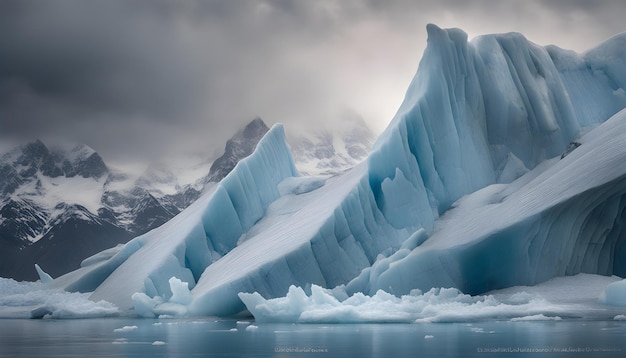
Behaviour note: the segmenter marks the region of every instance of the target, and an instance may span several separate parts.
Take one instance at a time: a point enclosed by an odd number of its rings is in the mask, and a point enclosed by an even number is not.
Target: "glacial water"
[[[244,321],[213,319],[163,319],[159,320],[116,318],[111,319],[59,320],[0,320],[0,357],[312,357],[557,357],[622,357],[626,355],[626,322],[573,320],[526,322],[497,321],[466,323],[396,324],[341,324],[327,325],[295,324],[254,324],[252,320]]]

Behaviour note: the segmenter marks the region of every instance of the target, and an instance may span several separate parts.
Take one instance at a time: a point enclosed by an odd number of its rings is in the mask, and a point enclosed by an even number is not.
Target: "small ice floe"
[[[562,318],[558,316],[546,316],[543,314],[536,314],[538,315],[533,315],[520,317],[516,317],[511,319],[512,322],[527,321],[538,321],[561,320]]]
[[[133,331],[139,328],[136,326],[125,326],[121,328],[117,328],[112,331],[118,333],[123,332],[128,332]]]

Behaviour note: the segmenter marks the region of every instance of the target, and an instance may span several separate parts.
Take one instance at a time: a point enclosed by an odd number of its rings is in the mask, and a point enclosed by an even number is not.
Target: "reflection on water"
[[[626,357],[626,321],[593,321],[571,320],[543,322],[514,322],[504,321],[468,323],[408,324],[338,324],[334,325],[258,324],[248,321],[204,319],[170,320],[118,319],[64,320],[0,320],[0,357],[111,357],[186,357],[191,356],[214,357],[311,357],[503,357],[549,356],[562,357]]]

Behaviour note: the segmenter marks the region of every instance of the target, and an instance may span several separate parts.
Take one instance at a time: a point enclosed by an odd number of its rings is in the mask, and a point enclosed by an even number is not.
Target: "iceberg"
[[[623,225],[626,191],[626,110],[626,34],[619,35],[581,55],[552,46],[540,47],[516,33],[481,36],[469,41],[464,31],[428,25],[428,45],[402,105],[384,133],[378,138],[367,161],[339,175],[325,179],[299,176],[280,124],[273,127],[259,143],[253,154],[238,164],[232,172],[171,221],[117,249],[92,257],[79,269],[47,283],[53,288],[90,293],[91,300],[109,302],[123,310],[154,318],[160,314],[201,315],[231,315],[247,309],[263,321],[263,300],[279,299],[268,306],[287,321],[297,316],[292,307],[328,307],[365,322],[368,314],[355,311],[326,290],[343,286],[341,298],[370,307],[378,302],[441,300],[447,297],[473,305],[492,304],[491,299],[481,294],[506,287],[539,284],[556,277],[582,273],[626,276],[625,243]],[[421,316],[396,310],[399,314],[382,319],[391,321],[418,320]],[[519,317],[551,317],[540,309]]]

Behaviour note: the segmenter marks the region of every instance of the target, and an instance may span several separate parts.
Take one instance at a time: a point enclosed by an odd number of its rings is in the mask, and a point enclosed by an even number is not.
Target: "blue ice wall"
[[[611,40],[609,44],[580,55],[553,47],[545,48],[531,43],[520,34],[485,35],[468,42],[466,33],[458,29],[443,30],[434,25],[428,25],[428,44],[416,75],[409,87],[404,101],[388,128],[378,139],[368,160],[370,184],[378,206],[388,220],[398,228],[424,229],[432,231],[435,220],[459,198],[495,182],[509,182],[547,159],[563,153],[571,141],[575,139],[581,128],[600,124],[626,105],[622,83],[626,78],[623,36]]]

